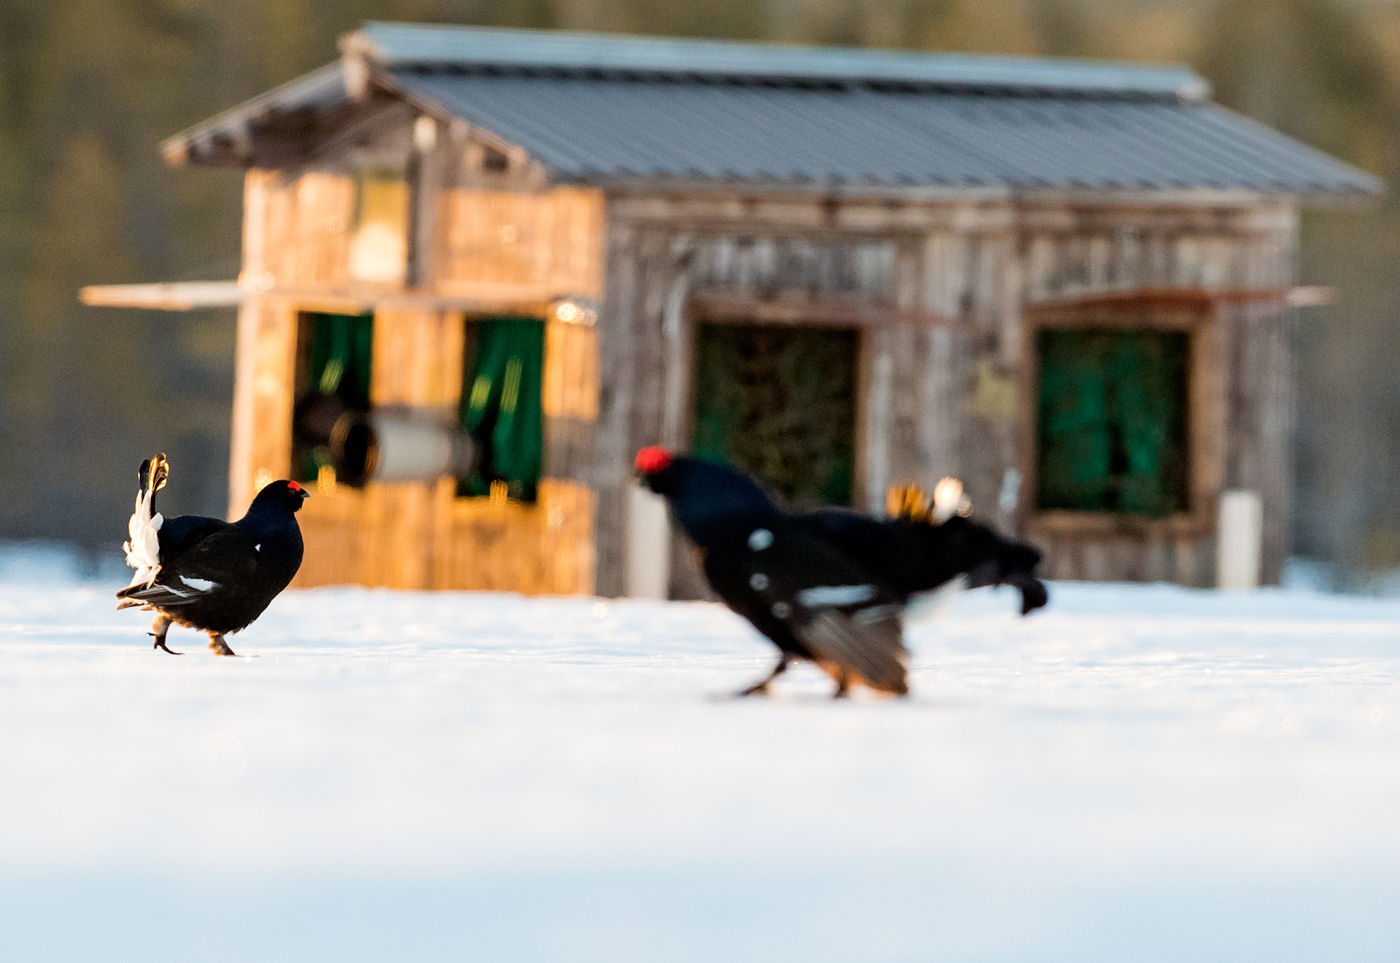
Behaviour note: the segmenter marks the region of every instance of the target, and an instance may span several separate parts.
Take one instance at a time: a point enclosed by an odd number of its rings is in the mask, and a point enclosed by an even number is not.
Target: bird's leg
[[[215,655],[222,656],[234,656],[237,654],[224,642],[222,633],[213,632],[209,632],[210,640],[209,647]]]
[[[837,683],[837,687],[832,696],[833,699],[843,699],[849,696],[850,677],[848,672],[843,669],[838,669],[835,675]]]
[[[735,693],[739,697],[745,697],[755,695],[767,695],[769,684],[786,670],[791,658],[784,652],[770,674],[759,682]]]
[[[168,648],[165,641],[168,630],[171,624],[171,620],[162,614],[158,614],[153,621],[152,630],[149,634],[155,639],[153,647],[166,651],[168,654],[177,655],[183,654]]]

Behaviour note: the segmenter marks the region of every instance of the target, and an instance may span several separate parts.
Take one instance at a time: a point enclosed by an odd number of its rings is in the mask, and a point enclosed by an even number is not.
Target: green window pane
[[[465,367],[460,422],[480,446],[479,470],[459,481],[458,491],[460,495],[488,496],[493,482],[505,482],[510,497],[526,501],[534,501],[542,466],[543,444],[542,386],[544,345],[544,322],[533,318],[500,317],[482,319],[474,324],[474,355]]]
[[[1123,513],[1158,518],[1187,509],[1187,378],[1189,335],[1177,332],[1077,329],[1040,331],[1037,340],[1041,376],[1037,404],[1038,508]]]
[[[695,343],[695,419],[691,450],[698,457],[728,463],[762,478],[792,505],[850,504],[854,476],[855,368],[859,340],[856,331],[749,324],[737,325],[699,324]]]

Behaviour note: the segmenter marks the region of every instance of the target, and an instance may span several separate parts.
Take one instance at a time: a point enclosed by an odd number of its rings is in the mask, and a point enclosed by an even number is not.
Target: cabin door
[[[849,505],[852,500],[855,458],[856,384],[859,337],[857,330],[786,325],[700,323],[696,330],[692,453],[698,457],[727,462],[764,480],[791,507],[807,508],[822,504]]]

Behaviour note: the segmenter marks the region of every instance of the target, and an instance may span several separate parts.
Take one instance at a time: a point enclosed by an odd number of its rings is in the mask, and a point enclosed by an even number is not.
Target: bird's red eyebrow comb
[[[301,485],[294,480],[292,480],[287,482],[288,486],[291,490],[299,492],[303,490]]]
[[[672,463],[672,454],[664,446],[651,446],[641,449],[637,454],[635,460],[635,469],[646,474],[651,474],[663,470]]]

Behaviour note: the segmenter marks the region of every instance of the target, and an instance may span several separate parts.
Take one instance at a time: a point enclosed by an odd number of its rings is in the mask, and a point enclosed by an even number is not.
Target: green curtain
[[[306,381],[303,390],[308,394],[320,394],[335,397],[349,410],[365,411],[369,410],[373,327],[373,314],[351,315],[310,313],[303,316],[308,338]],[[323,445],[304,449],[294,461],[298,467],[300,480],[315,480],[320,466],[329,464],[329,452]]]
[[[1157,518],[1186,509],[1186,384],[1188,336],[1181,332],[1085,330],[1042,331],[1037,339],[1041,373],[1038,403],[1038,508],[1089,511],[1111,511]]]
[[[1111,364],[1118,390],[1118,425],[1124,456],[1119,485],[1119,509],[1124,512],[1157,518],[1185,508],[1183,463],[1185,456],[1185,335],[1157,333],[1122,338],[1115,346]]]
[[[367,314],[354,316],[316,313],[306,316],[310,325],[309,382],[310,390],[339,397],[348,407],[358,410],[368,410],[370,391],[370,369],[373,334],[373,315]]]
[[[543,442],[542,385],[544,345],[544,323],[537,318],[484,318],[475,324],[475,357],[467,372],[462,391],[461,423],[480,445],[479,469],[459,483],[459,494],[477,496],[489,495],[492,481],[505,481],[509,496],[523,501],[534,501],[542,466]]]

